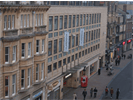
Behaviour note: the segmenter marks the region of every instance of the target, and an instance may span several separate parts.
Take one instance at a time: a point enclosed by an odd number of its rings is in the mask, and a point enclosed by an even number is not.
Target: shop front
[[[33,95],[33,100],[43,100],[43,89],[39,89],[39,90],[34,92]]]

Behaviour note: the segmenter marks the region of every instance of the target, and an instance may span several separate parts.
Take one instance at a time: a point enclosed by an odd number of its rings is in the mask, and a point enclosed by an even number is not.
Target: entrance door
[[[39,97],[34,100],[42,100],[42,96],[39,96]]]
[[[60,87],[59,87],[55,89],[54,92],[54,100],[59,100],[60,99],[59,95],[60,97]]]

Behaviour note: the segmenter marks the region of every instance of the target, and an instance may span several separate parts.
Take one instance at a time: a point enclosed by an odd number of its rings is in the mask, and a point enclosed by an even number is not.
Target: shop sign
[[[132,40],[128,40],[127,43],[130,43],[131,41]]]
[[[59,82],[60,81],[58,81],[57,81],[52,84],[54,88]]]
[[[52,90],[53,88],[52,84],[48,86],[48,90]]]
[[[67,78],[71,76],[72,74],[71,73],[67,75],[64,77]]]
[[[80,44],[78,45],[83,46],[84,44],[84,29],[80,29]]]
[[[33,98],[35,98],[42,94],[42,91],[40,91],[40,92],[34,95]]]
[[[68,52],[69,48],[69,32],[65,31],[64,34],[64,52]]]
[[[123,45],[125,45],[125,41],[124,40]]]

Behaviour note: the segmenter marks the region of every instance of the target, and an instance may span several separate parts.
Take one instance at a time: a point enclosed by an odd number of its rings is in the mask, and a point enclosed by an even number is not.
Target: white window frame
[[[5,54],[5,58],[6,56],[7,55],[8,55],[8,62],[5,61],[5,64],[8,64],[9,62],[9,47],[5,47],[5,49],[8,48],[8,54],[6,54],[6,51]]]
[[[37,23],[38,21],[38,14],[36,14],[36,26],[39,24]]]
[[[23,15],[21,15],[21,28],[23,28]]]
[[[4,18],[4,30],[8,29],[7,28],[7,15],[5,15]]]
[[[37,41],[41,42],[38,40],[36,40],[36,54],[39,54],[39,45],[37,45]],[[37,49],[38,47],[38,51],[37,53]]]
[[[13,46],[13,62],[12,60],[13,64],[16,60],[16,46]]]
[[[41,14],[38,14],[38,26],[40,26],[40,20]]]
[[[35,81],[38,82],[39,81],[39,63],[38,65],[37,63],[36,68],[38,67],[38,72],[36,69],[36,74],[38,74],[37,79],[38,77],[38,80]]]
[[[31,57],[31,42],[29,42],[28,45],[28,58]]]
[[[22,49],[21,53],[23,52],[24,52],[24,56],[22,56],[22,53],[21,56],[21,58],[25,58],[25,43],[21,43],[24,44],[24,49],[20,48]]]
[[[9,15],[8,18],[8,29],[11,29],[11,15]]]
[[[25,70],[23,68],[24,72],[24,78],[22,78],[22,77],[21,75],[21,79],[22,80],[24,80],[24,87],[21,86],[21,89],[24,89],[25,87]],[[21,74],[22,75],[22,71],[21,69]],[[22,84],[22,83],[21,82],[21,84]]]
[[[42,43],[42,54],[44,52],[44,48],[45,40],[43,38]]]
[[[31,68],[28,69],[28,75],[27,80],[28,84],[27,82],[28,87],[27,85],[28,89],[30,86],[30,82],[31,72]]]
[[[12,15],[12,29],[14,29],[15,17],[15,15]]]
[[[30,20],[29,22],[30,15],[28,13],[27,18],[27,27],[29,27],[29,26]]]
[[[44,78],[44,63],[42,63],[41,70],[41,80],[45,79]]]
[[[14,75],[16,74],[12,75],[12,96],[14,96],[16,92],[16,75]],[[15,78],[15,83],[13,83],[13,78]],[[13,92],[14,89],[14,93]],[[14,85],[14,88],[13,87]]]
[[[5,88],[8,87],[8,96],[5,96],[5,98],[8,98],[9,96],[9,83],[10,85],[9,80],[9,76],[6,76],[5,77],[6,80],[6,77],[8,77],[8,85],[5,85]]]
[[[24,16],[24,27],[26,27],[26,13]]]
[[[43,25],[43,14],[41,14],[41,25]]]

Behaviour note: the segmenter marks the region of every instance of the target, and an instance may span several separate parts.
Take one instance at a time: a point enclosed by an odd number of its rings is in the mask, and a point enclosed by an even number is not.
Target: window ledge
[[[35,81],[33,85],[37,85],[41,83],[41,81]]]
[[[15,92],[14,94],[11,95],[14,96],[15,96]]]
[[[32,29],[34,28],[32,27],[24,27],[20,28],[21,30]]]
[[[34,26],[37,28],[43,28],[47,26],[45,25],[42,25],[38,26]]]
[[[14,32],[12,31],[18,31],[18,29],[10,29],[8,30],[3,30],[3,32],[12,32],[10,31]]]
[[[37,54],[36,52],[35,56],[39,56],[47,54],[47,52],[42,52],[44,53],[39,54],[41,53]]]
[[[19,93],[24,92],[26,92],[28,90],[24,88],[23,89],[21,88],[22,89],[18,91]]]

